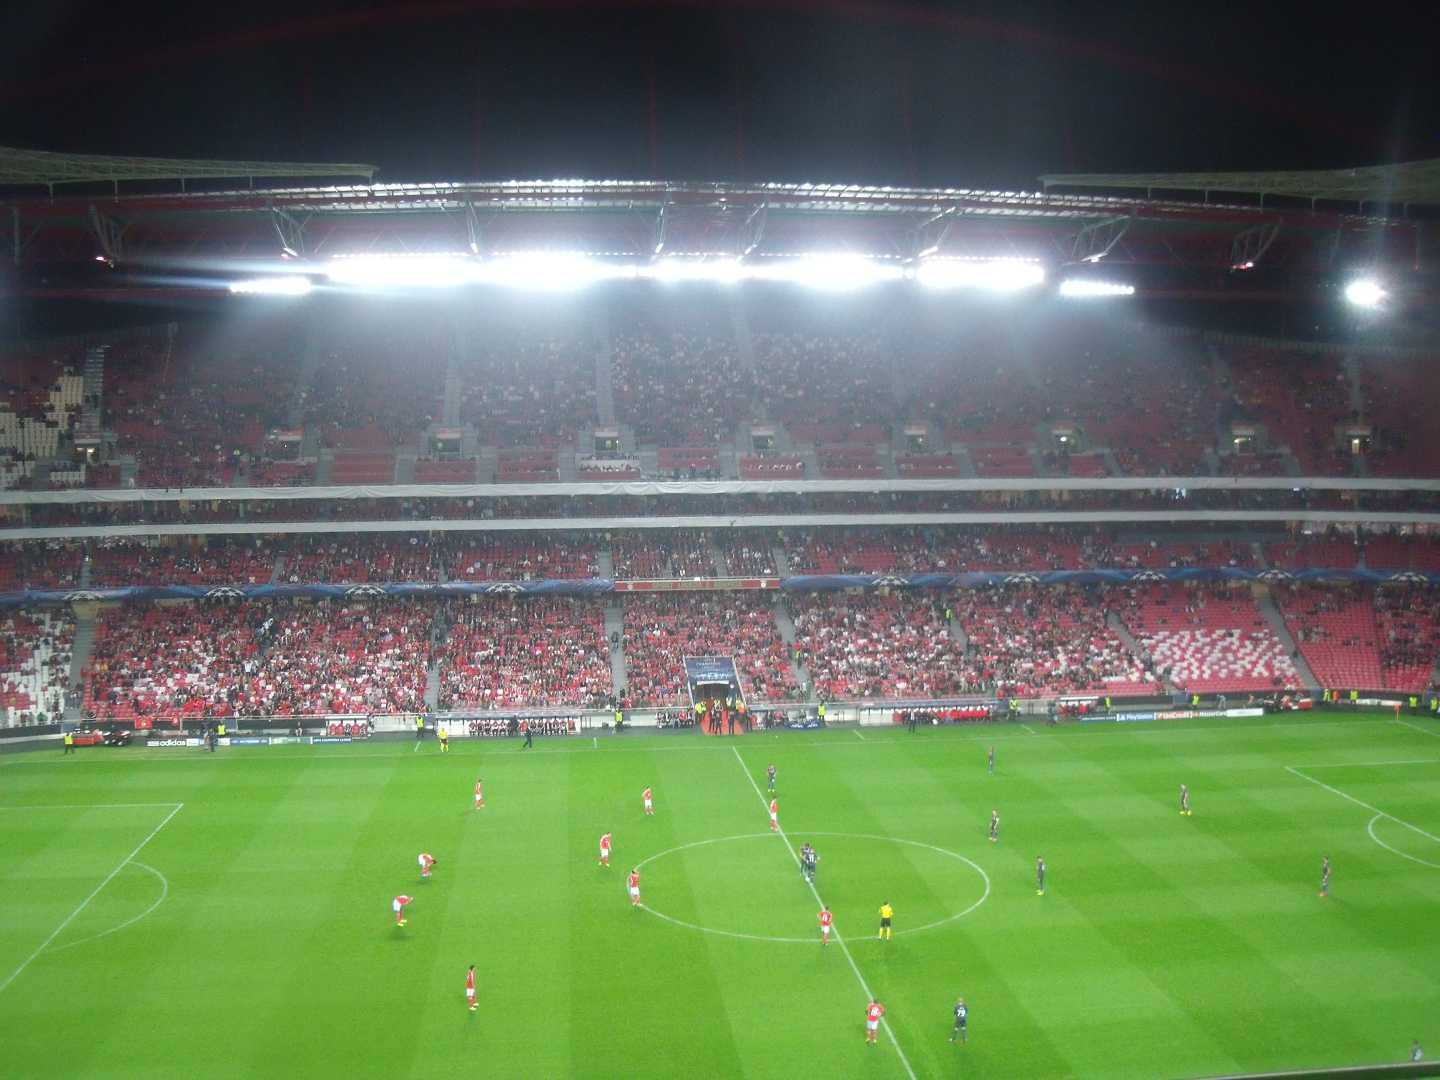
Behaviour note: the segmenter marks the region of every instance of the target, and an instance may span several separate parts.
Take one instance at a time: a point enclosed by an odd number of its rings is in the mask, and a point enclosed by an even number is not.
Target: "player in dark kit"
[[[1321,883],[1319,894],[1321,898],[1327,898],[1331,876],[1331,867],[1329,857],[1323,857]]]
[[[776,778],[776,766],[772,764],[767,766],[767,791],[773,794],[775,790]]]
[[[813,847],[807,843],[805,846],[805,853],[803,857],[804,870],[808,881],[813,886],[815,882],[818,859],[818,854]]]
[[[1043,896],[1045,892],[1045,881],[1046,867],[1043,857],[1037,857],[1036,870],[1037,895]]]
[[[949,1042],[954,1043],[958,1035],[961,1044],[968,1042],[968,1009],[962,996],[957,1001],[953,1009],[954,1021]]]
[[[991,842],[998,842],[999,820],[998,810],[992,810],[992,816],[990,820],[989,831],[989,838]]]
[[[992,745],[988,750],[987,761],[988,771],[991,775],[995,772],[996,756],[994,747]]]
[[[1187,785],[1181,783],[1180,788],[1180,814],[1184,816],[1191,816],[1191,812],[1189,802],[1189,793]]]

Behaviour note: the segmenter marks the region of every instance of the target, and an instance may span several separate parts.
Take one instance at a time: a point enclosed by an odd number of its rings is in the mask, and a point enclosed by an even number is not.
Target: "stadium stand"
[[[75,629],[74,619],[68,611],[7,612],[0,616],[0,715],[6,728],[38,721],[41,716],[51,719],[59,717],[63,708],[70,679],[71,658]]]
[[[605,637],[603,603],[582,598],[488,598],[481,603],[460,606],[445,627],[444,643],[439,649],[440,673],[439,705],[443,709],[465,710],[533,706],[596,706],[604,704],[612,693],[611,663]]]
[[[965,692],[971,685],[966,659],[931,598],[902,593],[853,596],[830,593],[786,596],[795,623],[797,651],[810,674],[815,694],[833,701],[866,698],[933,697]]]
[[[1167,584],[1136,591],[1121,602],[1122,619],[1150,657],[1157,673],[1169,678],[1180,689],[1197,693],[1222,693],[1296,688],[1300,683],[1293,663],[1246,588]]]
[[[634,705],[677,705],[689,703],[683,658],[687,656],[731,656],[740,676],[742,693],[752,701],[783,700],[798,696],[799,689],[785,644],[780,636],[770,604],[749,593],[731,592],[718,594],[628,595],[624,605],[623,644],[627,665],[626,701]]]

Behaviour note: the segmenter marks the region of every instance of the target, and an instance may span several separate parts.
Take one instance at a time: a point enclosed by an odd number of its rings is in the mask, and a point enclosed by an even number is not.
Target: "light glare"
[[[784,282],[821,290],[846,291],[901,278],[904,274],[900,266],[849,253],[811,256],[754,267],[749,276],[757,279]]]
[[[1064,298],[1097,298],[1127,296],[1132,296],[1136,290],[1133,285],[1124,283],[1079,279],[1067,279],[1060,284],[1059,293]]]
[[[1014,259],[973,260],[932,259],[921,262],[914,275],[917,282],[927,288],[938,289],[961,288],[978,288],[999,292],[1012,292],[1042,284],[1045,277],[1044,267],[1037,263]]]
[[[1353,281],[1346,286],[1344,293],[1346,300],[1350,303],[1360,307],[1373,308],[1380,306],[1388,294],[1376,280],[1366,278]]]
[[[309,278],[301,275],[287,275],[289,276],[243,280],[230,283],[229,290],[232,294],[287,296],[302,296],[312,292],[313,285]]]

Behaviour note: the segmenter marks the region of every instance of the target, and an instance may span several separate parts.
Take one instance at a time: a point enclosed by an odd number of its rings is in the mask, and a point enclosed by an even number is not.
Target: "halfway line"
[[[63,931],[88,905],[139,853],[168,823],[183,807],[185,803],[176,803],[165,817],[104,879],[65,919],[50,935],[0,986],[0,992],[4,991]]]
[[[837,927],[831,926],[840,947],[869,1002],[876,1000]],[[896,1051],[910,1080],[916,1080],[916,1076],[894,1033],[892,1025],[887,1023],[884,1027],[892,1045]],[[769,806],[755,779],[749,772],[737,748],[732,746],[732,750],[746,777],[764,807]],[[800,860],[783,827],[779,827],[778,832],[797,867],[801,866]],[[824,903],[813,883],[806,879],[806,883],[817,903],[824,907]]]

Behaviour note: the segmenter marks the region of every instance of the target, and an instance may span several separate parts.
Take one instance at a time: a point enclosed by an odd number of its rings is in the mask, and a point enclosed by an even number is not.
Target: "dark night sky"
[[[148,155],[372,162],[387,180],[584,176],[775,179],[1030,187],[1039,172],[1327,167],[1440,156],[1440,85],[1422,6],[1346,7],[1343,19],[1328,20],[1323,6],[1228,5],[1025,3],[978,5],[780,0],[763,3],[650,2],[532,3],[362,0],[351,5],[193,4],[184,7],[49,0],[0,13],[0,144],[69,151]]]

